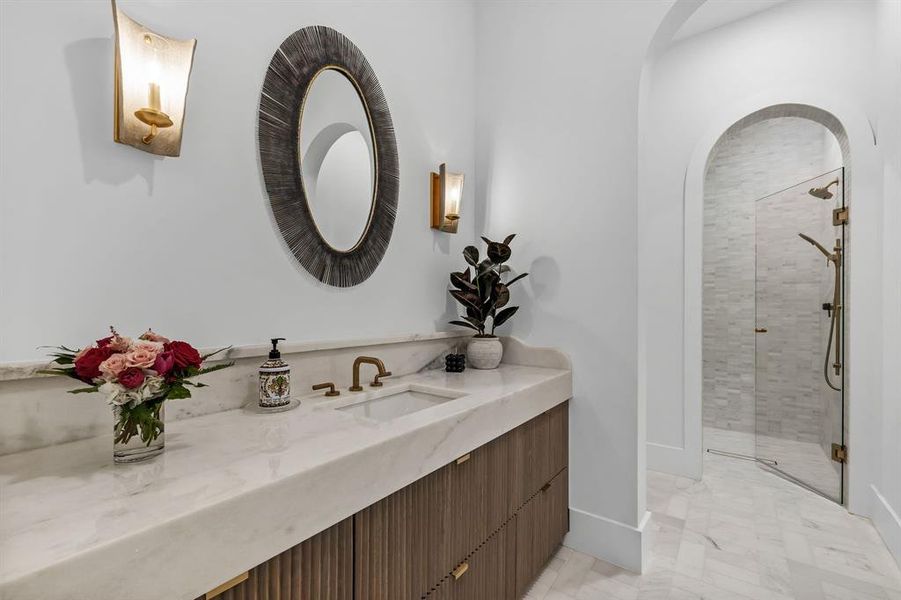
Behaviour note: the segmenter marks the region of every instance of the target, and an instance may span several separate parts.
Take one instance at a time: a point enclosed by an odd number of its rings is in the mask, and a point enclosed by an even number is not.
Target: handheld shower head
[[[808,193],[810,195],[821,199],[828,200],[833,198],[833,193],[829,191],[829,188],[834,185],[838,185],[840,181],[836,178],[825,186],[820,188],[811,188]]]
[[[804,234],[798,233],[799,237],[816,247],[819,250],[828,258],[826,259],[831,259],[832,255],[827,251],[825,247],[818,242],[812,238]]]

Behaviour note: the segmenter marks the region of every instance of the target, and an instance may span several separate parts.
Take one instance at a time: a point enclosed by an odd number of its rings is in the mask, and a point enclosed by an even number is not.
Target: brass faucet
[[[380,387],[383,383],[378,379],[390,376],[391,372],[386,370],[383,362],[377,358],[365,356],[358,356],[353,363],[353,384],[348,390],[356,392],[363,390],[359,380],[360,370],[360,366],[364,363],[374,365],[378,369],[378,373],[372,383],[372,387]]]

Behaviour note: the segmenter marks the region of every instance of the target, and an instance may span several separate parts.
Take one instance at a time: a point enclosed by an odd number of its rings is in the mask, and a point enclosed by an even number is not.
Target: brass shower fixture
[[[825,200],[832,199],[834,195],[828,190],[831,186],[840,184],[840,180],[836,178],[825,186],[818,188],[811,188],[808,193],[812,196]]]
[[[835,343],[834,349],[835,361],[832,365],[836,376],[840,375],[842,370],[841,355],[841,321],[839,317],[842,309],[841,302],[841,270],[843,249],[840,238],[835,240],[835,245],[831,254],[822,244],[805,234],[799,233],[800,237],[818,249],[834,267],[834,286],[833,301],[831,307],[831,321],[824,365],[824,377],[828,386],[834,390],[841,392],[841,388],[834,385],[829,377],[829,363],[833,339]]]

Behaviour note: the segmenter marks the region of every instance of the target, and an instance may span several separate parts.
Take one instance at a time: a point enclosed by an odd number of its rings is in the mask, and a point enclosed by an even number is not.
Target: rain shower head
[[[824,187],[818,188],[811,188],[808,193],[812,196],[822,199],[827,200],[832,199],[834,195],[828,190],[831,186],[839,184],[839,179],[837,178]]]

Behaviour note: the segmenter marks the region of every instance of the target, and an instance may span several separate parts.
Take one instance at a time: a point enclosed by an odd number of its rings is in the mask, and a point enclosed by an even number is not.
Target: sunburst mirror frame
[[[396,215],[399,189],[399,166],[394,128],[386,99],[376,76],[362,52],[344,34],[325,26],[312,26],[298,30],[285,39],[271,59],[265,78],[260,100],[258,137],[260,158],[265,185],[276,223],[289,249],[304,268],[323,283],[339,287],[350,287],[361,283],[371,276],[384,256],[391,238]],[[344,74],[356,89],[367,115],[375,154],[372,203],[368,224],[356,245],[345,251],[333,248],[320,233],[309,205],[302,177],[299,134],[304,102],[317,75],[325,69],[333,69]]]

